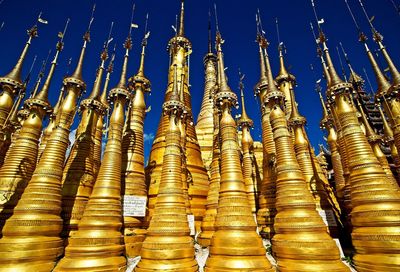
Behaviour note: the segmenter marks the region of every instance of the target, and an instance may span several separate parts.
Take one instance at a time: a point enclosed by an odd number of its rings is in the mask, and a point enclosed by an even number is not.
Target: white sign
[[[320,210],[318,211],[320,216],[324,222],[326,226],[330,226],[330,227],[334,226],[338,226],[337,225],[334,213],[332,210]]]
[[[188,214],[187,217],[188,222],[190,231],[190,235],[194,235],[196,234],[195,225],[195,218],[193,214]]]
[[[147,196],[142,196],[124,195],[123,200],[123,215],[126,216],[145,217],[146,213]]]

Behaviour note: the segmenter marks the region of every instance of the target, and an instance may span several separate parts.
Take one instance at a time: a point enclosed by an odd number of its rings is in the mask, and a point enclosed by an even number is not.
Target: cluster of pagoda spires
[[[327,131],[335,182],[332,186],[310,143],[305,127],[306,119],[300,114],[295,97],[296,78],[285,68],[283,44],[278,47],[280,66],[278,76],[274,78],[267,43],[260,16],[257,12],[257,42],[259,47],[260,79],[254,90],[260,101],[262,133],[262,165],[256,158],[255,144],[250,130],[254,123],[246,111],[244,95],[244,75],[240,74],[241,115],[235,120],[231,111],[238,103],[238,98],[228,85],[222,48],[224,41],[219,27],[215,7],[216,29],[215,53],[212,44],[211,23],[209,23],[209,49],[204,59],[205,75],[205,92],[196,127],[194,123],[189,86],[189,62],[192,46],[184,31],[184,1],[182,1],[179,24],[176,34],[169,42],[170,66],[162,114],[146,168],[144,164],[143,126],[146,113],[145,95],[150,91],[151,84],[144,74],[144,60],[149,32],[145,29],[138,72],[127,80],[132,24],[124,45],[125,53],[119,84],[107,91],[115,57],[115,49],[106,68],[109,48],[107,41],[100,55],[100,62],[92,92],[78,104],[86,85],[82,77],[86,49],[90,40],[92,14],[75,71],[64,78],[58,101],[53,108],[48,101],[48,93],[69,21],[59,39],[49,73],[40,91],[40,77],[31,96],[18,113],[27,86],[21,79],[21,69],[32,40],[37,36],[37,25],[28,31],[29,39],[16,65],[10,73],[0,79],[0,189],[2,196],[0,204],[0,271],[123,271],[127,265],[126,257],[142,256],[134,271],[199,271],[195,256],[194,237],[189,223],[194,220],[197,243],[210,249],[204,271],[276,271],[267,258],[262,238],[270,239],[278,271],[350,271],[341,259],[337,238],[355,248],[354,263],[358,271],[396,271],[399,267],[400,193],[398,183],[400,136],[400,114],[398,102],[400,75],[382,42],[382,37],[371,24],[374,37],[391,71],[392,83],[385,77],[368,47],[366,37],[356,24],[378,82],[375,105],[366,98],[362,78],[355,73],[345,53],[351,74],[349,82],[342,80],[335,70],[319,18],[317,47],[327,84],[326,101],[318,88],[324,115],[320,125]],[[124,201],[131,197],[148,197],[146,217],[123,214]],[[78,110],[81,116],[73,145],[66,159],[71,126]],[[104,128],[108,131],[104,155],[100,156]],[[382,119],[376,123],[370,120],[378,111]],[[377,135],[376,125],[382,126],[384,136]],[[382,147],[386,144],[391,155],[384,154]],[[48,115],[48,126],[43,129],[43,120]]]

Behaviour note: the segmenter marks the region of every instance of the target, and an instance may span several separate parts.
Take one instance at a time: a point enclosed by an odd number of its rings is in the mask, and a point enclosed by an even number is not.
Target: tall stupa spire
[[[121,172],[122,182],[125,186],[123,189],[123,196],[127,201],[131,198],[137,198],[146,199],[147,195],[147,188],[145,183],[144,160],[144,122],[146,115],[146,107],[145,96],[151,92],[151,82],[144,75],[145,50],[150,36],[150,32],[147,28],[147,15],[146,25],[142,42],[142,48],[139,69],[136,75],[132,76],[129,80],[129,88],[134,94],[126,120],[126,126],[122,142],[123,151],[122,156],[122,168]],[[124,215],[124,231],[126,254],[130,257],[134,257],[139,255],[146,231],[145,226],[146,215],[142,217],[130,215]]]
[[[212,161],[213,147],[214,121],[214,98],[216,89],[217,81],[217,60],[212,48],[212,41],[211,34],[212,36],[211,25],[211,15],[209,12],[208,29],[208,51],[203,60],[205,73],[204,93],[200,111],[198,117],[197,116],[196,132],[201,150],[201,154],[207,170],[210,171]]]
[[[205,212],[205,207],[208,188],[208,176],[202,160],[201,153],[193,121],[189,78],[190,58],[192,51],[192,45],[188,38],[184,36],[183,27],[183,6],[181,5],[182,14],[181,19],[182,24],[168,43],[168,48],[170,55],[170,63],[167,88],[164,101],[168,102],[172,94],[174,83],[174,71],[177,70],[177,81],[184,81],[179,85],[181,89],[188,116],[184,121],[187,123],[184,127],[186,127],[186,155],[190,154],[190,156],[186,156],[187,169],[191,175],[188,184],[189,194],[191,209],[195,217],[196,225],[196,229],[199,230],[202,218]],[[166,114],[161,117],[149,157],[149,162],[146,168],[147,176],[147,184],[150,184],[149,189],[149,213],[151,218],[153,213],[161,177],[162,165],[162,160],[165,148],[165,136],[166,130],[164,129],[170,121]]]
[[[129,35],[124,44],[125,52],[120,81],[115,88],[111,90],[109,96],[113,103],[113,110],[110,119],[109,131],[103,159],[93,189],[78,225],[78,229],[68,240],[68,245],[65,249],[65,255],[57,265],[54,271],[67,271],[104,270],[117,271],[125,269],[126,265],[126,259],[123,255],[124,249],[123,240],[123,236],[121,232],[122,222],[121,191],[121,167],[122,137],[125,113],[125,106],[131,96],[126,85],[122,85],[126,82],[127,65],[129,56],[129,51],[132,46],[131,38]],[[91,126],[95,128],[97,120]],[[93,252],[89,257],[87,251]],[[103,207],[107,207],[106,211]],[[92,233],[96,233],[95,237]]]
[[[62,210],[61,214],[64,223],[62,236],[66,238],[77,230],[78,223],[82,216],[82,212],[85,208],[92,190],[95,180],[95,175],[93,171],[94,167],[94,142],[93,137],[99,117],[104,114],[105,108],[100,99],[101,86],[105,67],[105,62],[108,57],[108,41],[110,40],[113,23],[111,23],[110,31],[105,46],[100,55],[100,63],[92,90],[88,97],[82,101],[80,105],[81,119],[76,131],[75,140],[63,170],[62,189]]]
[[[344,82],[335,82],[333,79],[334,84],[331,85],[327,93],[331,101],[331,109],[342,131],[342,136],[345,142],[345,148],[349,159],[347,160],[348,164],[349,175],[348,182],[351,193],[351,205],[352,241],[356,252],[353,259],[357,270],[393,270],[396,265],[394,264],[398,258],[398,253],[399,243],[391,241],[390,236],[395,235],[399,222],[399,218],[395,214],[399,212],[399,207],[391,204],[395,199],[399,199],[400,195],[398,189],[395,189],[393,183],[387,176],[379,162],[375,156],[368,142],[359,125],[356,109],[352,101],[351,93],[353,89],[352,85]],[[378,227],[381,230],[377,238],[375,231]],[[391,212],[387,215],[388,204],[391,208]]]
[[[260,69],[260,78],[255,88],[255,92],[258,96],[260,101],[262,120],[261,119],[262,131],[263,157],[263,179],[261,185],[259,196],[259,209],[257,213],[257,220],[260,231],[260,235],[264,238],[271,238],[273,234],[273,221],[276,213],[275,204],[275,169],[274,165],[275,159],[275,144],[273,138],[270,120],[270,115],[271,109],[269,105],[264,102],[266,96],[270,89],[270,84],[267,76],[267,72],[270,68],[266,62],[269,61],[267,53],[268,42],[264,36],[264,32],[262,28],[260,11],[258,10],[256,15],[257,37],[256,41],[257,41],[259,47]]]
[[[27,31],[29,37],[19,58],[16,64],[10,72],[6,75],[0,78],[0,88],[2,94],[0,100],[0,129],[4,124],[5,120],[6,120],[10,110],[13,103],[14,98],[24,86],[23,82],[21,78],[21,73],[23,66],[25,60],[30,46],[33,39],[38,36],[38,28],[36,24],[32,28]]]
[[[254,124],[253,120],[249,117],[246,111],[244,91],[244,84],[243,82],[245,75],[239,71],[239,85],[241,100],[242,109],[241,116],[237,121],[238,125],[242,131],[242,136],[241,143],[243,159],[242,160],[242,167],[243,177],[248,198],[252,213],[256,214],[257,205],[256,200],[257,200],[256,195],[256,181],[253,175],[253,169],[254,161],[253,163],[254,153],[253,139],[250,132],[250,130]]]
[[[218,70],[221,74],[221,83],[215,99],[221,113],[220,124],[221,150],[221,179],[217,212],[215,224],[215,232],[211,239],[210,249],[210,255],[207,260],[205,270],[210,271],[275,271],[265,257],[266,252],[262,244],[262,239],[256,232],[256,226],[246,192],[238,151],[237,132],[236,124],[231,114],[231,108],[236,105],[237,97],[231,90],[227,83],[223,58],[222,48],[223,40],[220,31],[217,29],[216,39],[218,63]]]
[[[6,221],[3,230],[3,236],[0,240],[0,261],[1,267],[24,271],[33,270],[51,270],[59,256],[63,254],[63,241],[60,237],[63,222],[60,216],[61,204],[61,186],[62,174],[65,156],[69,143],[69,136],[70,130],[76,110],[76,102],[86,85],[81,79],[72,76],[65,78],[63,82],[67,93],[60,110],[58,122],[49,139],[41,159],[37,165],[32,177],[21,198],[14,210],[14,214]],[[15,246],[14,254],[3,254],[3,252],[9,252],[10,246]],[[83,51],[87,43],[87,35],[85,35]],[[83,59],[81,59],[78,65],[82,65]]]
[[[0,171],[0,179],[3,181],[0,190],[1,194],[8,197],[0,204],[1,217],[0,228],[2,228],[6,219],[12,215],[14,208],[22,194],[28,182],[31,178],[36,165],[38,152],[38,143],[41,133],[43,120],[46,115],[52,112],[51,106],[48,100],[48,91],[57,65],[57,61],[59,54],[63,48],[63,37],[57,43],[57,49],[48,75],[45,83],[41,91],[32,98],[26,99],[25,104],[28,114],[28,118],[23,122],[22,127],[17,138],[13,144],[3,165]],[[68,18],[63,34],[65,34],[69,22]],[[24,171],[21,171],[21,164],[24,164]]]

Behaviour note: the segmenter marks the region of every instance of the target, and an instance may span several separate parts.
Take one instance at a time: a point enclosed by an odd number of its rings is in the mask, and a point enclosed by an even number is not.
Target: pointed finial
[[[208,53],[211,54],[212,54],[212,39],[211,22],[211,12],[209,9],[208,14]]]
[[[91,26],[93,22],[94,18],[94,14],[96,6],[96,4],[94,4],[92,10],[90,19],[87,30],[86,31],[83,37],[83,41],[84,41],[81,51],[80,55],[76,68],[74,72],[70,77],[71,78],[77,79],[79,81],[83,82],[82,76],[83,62],[85,55],[86,47],[88,42],[90,42],[90,34]]]
[[[347,83],[347,80],[348,82],[345,69],[343,63],[341,55],[339,51],[339,47],[337,46],[336,45],[336,50],[338,57],[342,73],[342,75],[344,79]]]
[[[129,28],[128,37],[131,37],[132,28],[138,28],[138,26],[137,25],[133,23],[134,14],[135,10],[135,4],[134,2],[132,6],[131,17],[130,24]]]
[[[180,19],[179,32],[179,36],[184,36],[184,0],[181,0],[181,6]]]
[[[101,93],[100,101],[102,104],[107,106],[108,105],[107,96],[108,87],[111,74],[113,71],[115,56],[116,49],[116,45],[115,43],[114,47],[107,70],[106,78],[105,81],[102,94]]]
[[[89,99],[95,99],[95,100],[99,99],[101,86],[102,81],[102,77],[105,69],[105,61],[107,60],[108,56],[108,49],[110,42],[114,39],[110,36],[112,36],[112,31],[114,22],[111,22],[109,33],[109,34],[106,41],[105,40],[103,51],[101,52],[100,57],[101,62],[98,70],[93,88],[91,93],[88,98]]]
[[[364,45],[369,59],[375,75],[378,87],[378,89],[376,95],[377,99],[383,95],[387,93],[391,86],[389,82],[387,80],[380,68],[373,54],[364,40]]]
[[[363,3],[362,0],[359,0],[359,2],[363,11],[363,12],[369,23],[371,30],[373,34],[373,40],[378,44],[381,51],[387,63],[392,77],[393,85],[398,86],[396,85],[400,85],[400,74],[392,59],[391,58],[388,53],[385,46],[383,44],[383,37],[376,29],[373,24],[374,16],[370,17],[369,16]]]
[[[266,40],[263,36],[260,25],[259,10],[258,10],[256,14],[256,19],[257,33],[256,42],[258,43],[259,47],[260,74],[260,78],[258,83],[259,87],[261,85],[266,85],[268,84],[268,80],[266,74],[266,66],[265,61],[264,50],[267,46],[267,44]]]
[[[216,32],[219,33],[219,27],[218,16],[216,3],[214,3],[214,10],[215,18],[216,28]]]
[[[42,61],[42,65],[38,75],[37,78],[34,88],[30,95],[30,98],[34,97],[39,89],[41,81],[45,73],[46,68],[49,57],[51,53],[51,49],[50,49],[47,56],[45,60]]]
[[[137,73],[137,76],[144,77],[144,71],[145,55],[145,51],[148,41],[149,36],[150,38],[150,31],[147,30],[148,20],[148,13],[146,16],[145,30],[144,34],[145,33],[144,37],[143,37],[141,45],[142,45],[142,50],[141,54],[140,63],[139,69]]]
[[[316,84],[316,91],[318,92],[320,100],[323,110],[324,118],[328,118],[329,114],[325,104],[324,99],[321,92],[321,86],[319,85],[319,81],[321,80],[318,80]]]
[[[242,111],[240,119],[238,120],[238,124],[241,126],[246,126],[251,127],[253,126],[253,122],[251,118],[248,115],[246,111],[244,93],[244,85],[243,81],[245,77],[245,74],[242,74],[239,68],[239,87],[241,98],[242,107]]]
[[[276,28],[278,43],[278,48],[280,63],[280,70],[276,81],[290,79],[288,78],[292,76],[287,72],[284,61],[284,55],[285,47],[283,42],[281,42],[280,37],[279,25],[278,18],[275,18]]]
[[[322,29],[321,25],[325,22],[324,19],[319,19],[318,15],[316,11],[316,7],[314,1],[315,0],[311,0],[311,2],[315,18],[316,19],[319,33],[318,42],[322,44],[324,53],[325,53],[326,61],[327,66],[330,78],[330,87],[334,85],[340,84],[343,83],[343,82],[338,75],[333,64],[326,42],[326,37]]]
[[[24,83],[25,89],[26,87],[29,83],[31,79],[32,72],[35,65],[37,59],[37,55],[35,55],[30,68],[28,73],[26,77],[25,78]]]
[[[23,83],[21,79],[21,73],[23,64],[27,55],[28,50],[31,44],[32,39],[38,37],[38,28],[36,24],[32,27],[32,28],[27,31],[27,33],[29,37],[19,58],[16,64],[12,70],[6,75],[0,78],[0,83],[6,83],[14,85],[17,88],[24,88]],[[39,17],[37,18],[40,18],[40,14]]]
[[[36,99],[41,100],[47,103],[48,103],[48,94],[50,86],[57,64],[57,62],[59,54],[63,49],[64,43],[63,44],[64,37],[66,33],[70,19],[68,18],[65,25],[64,30],[58,34],[59,40],[57,43],[56,48],[56,52],[53,61],[52,61],[50,70],[42,89],[37,95],[33,96]]]
[[[304,117],[299,113],[297,103],[294,96],[293,89],[290,89],[290,98],[292,102],[291,105],[290,121],[295,122],[299,124],[305,124],[306,121]]]

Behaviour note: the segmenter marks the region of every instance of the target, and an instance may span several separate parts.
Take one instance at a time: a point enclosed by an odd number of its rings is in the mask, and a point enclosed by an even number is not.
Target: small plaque
[[[334,213],[332,210],[320,210],[318,211],[320,216],[324,222],[326,226],[332,227],[337,225]]]
[[[147,198],[146,196],[142,196],[124,195],[123,200],[123,214],[124,216],[145,217],[146,213]]]
[[[188,222],[190,231],[190,235],[194,235],[196,234],[195,225],[195,218],[193,214],[188,214],[187,217]]]

